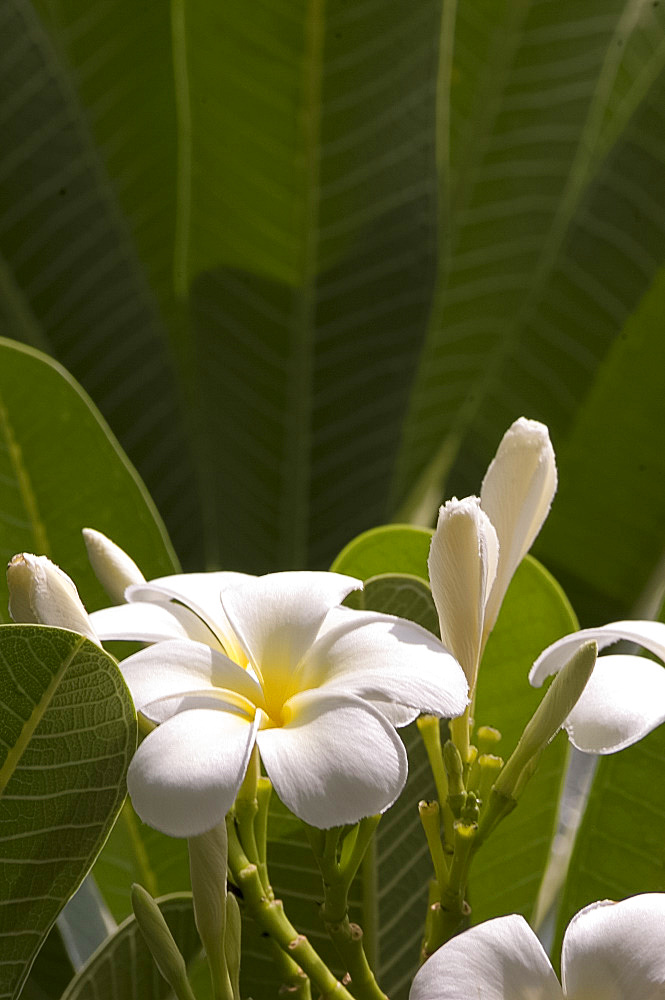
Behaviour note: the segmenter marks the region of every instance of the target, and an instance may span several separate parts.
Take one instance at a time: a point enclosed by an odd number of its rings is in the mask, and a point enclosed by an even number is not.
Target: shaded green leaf
[[[203,407],[207,457],[204,468],[217,537],[212,540],[224,565],[254,571],[326,564],[352,532],[384,520],[384,501],[409,380],[419,348],[432,288],[435,258],[435,155],[433,130],[440,2],[399,0],[381,6],[351,7],[344,1],[257,4],[249,26],[243,0],[223,4],[177,3],[175,43],[178,94],[184,109],[180,123],[184,155],[176,263],[181,293],[188,296],[199,367],[196,392]]]
[[[125,773],[136,744],[136,717],[131,699],[113,659],[93,643],[75,633],[40,626],[26,625],[0,627],[0,694],[2,705],[0,764],[0,882],[2,897],[0,936],[0,997],[17,997],[35,955],[57,915],[90,868],[106,837],[125,797]]]
[[[665,726],[660,726],[642,741],[618,753],[600,758],[582,822],[578,833],[560,903],[557,931],[553,954],[560,954],[560,942],[567,923],[580,908],[599,899],[621,899],[640,892],[665,891],[665,784],[662,779],[665,763]]]
[[[574,429],[559,455],[560,491],[539,543],[539,550],[565,581],[580,613],[591,626],[621,617],[650,583],[650,578],[661,559],[664,551],[662,526],[665,520],[665,493],[662,488],[662,466],[665,453],[665,393],[662,386],[665,367],[665,339],[663,335],[663,316],[665,312],[665,269],[661,269],[634,314],[630,317],[598,372],[593,389],[579,408]]]
[[[190,889],[189,862],[186,840],[168,837],[143,823],[136,814],[128,798],[94,867],[93,874],[106,903],[117,921],[121,921],[131,913],[130,891],[132,883],[137,882],[147,889],[153,897]]]
[[[528,672],[537,655],[549,644],[577,627],[576,618],[562,590],[550,574],[533,557],[527,556],[519,566],[507,592],[496,624],[489,638],[479,672],[475,724],[493,726],[500,730],[503,738],[496,751],[507,759],[544,694],[528,684]],[[568,738],[560,734],[544,751],[536,774],[531,779],[515,810],[501,823],[478,852],[471,871],[469,899],[473,923],[510,912],[531,914],[549,854],[567,756]]]
[[[172,94],[167,5],[152,2],[137,11],[132,4],[37,3],[46,20],[41,20],[31,0],[6,0],[0,13],[0,79],[3,167],[0,177],[0,332],[52,352],[91,394],[147,482],[183,549],[197,541],[192,521],[197,514],[193,469],[187,445],[167,329],[158,308],[154,289],[170,285],[175,163]],[[137,243],[150,262],[147,269],[137,256]]]
[[[166,1000],[172,996],[170,988],[157,969],[134,917],[130,916],[95,954],[73,980],[63,995],[61,1000],[127,1000],[132,997],[148,1000]],[[190,894],[171,894],[156,900],[178,947],[188,965],[194,962],[200,951],[200,943],[196,930]]]
[[[177,564],[163,524],[143,484],[95,407],[69,374],[56,363],[32,349],[0,340],[0,522],[2,526],[1,560],[6,563],[17,552],[25,551],[48,555],[74,579],[89,609],[109,604],[89,565],[80,529],[87,526],[103,531],[129,552],[149,578],[175,571]],[[4,573],[0,579],[0,619],[7,621],[7,589]]]

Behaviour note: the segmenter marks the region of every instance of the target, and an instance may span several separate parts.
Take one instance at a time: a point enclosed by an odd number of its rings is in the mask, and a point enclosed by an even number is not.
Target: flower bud
[[[9,592],[9,613],[16,623],[42,624],[69,629],[86,636],[99,645],[98,639],[72,580],[56,565],[46,557],[23,553],[14,556],[8,566],[7,577]]]
[[[225,951],[227,905],[227,871],[228,841],[225,820],[203,834],[188,839],[191,883],[196,927],[205,949],[216,996],[229,996],[227,986],[229,975],[227,969]]]
[[[124,602],[124,592],[128,586],[145,582],[145,578],[133,560],[117,545],[101,532],[85,527],[82,532],[90,563],[97,578],[108,594],[112,601],[118,604]]]
[[[131,901],[135,917],[146,944],[160,973],[180,1000],[195,1000],[187,978],[185,961],[157,904],[150,894],[141,886],[135,883],[131,886]]]

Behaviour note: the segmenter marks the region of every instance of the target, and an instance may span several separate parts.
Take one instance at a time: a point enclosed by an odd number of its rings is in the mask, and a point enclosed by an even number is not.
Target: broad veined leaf
[[[150,497],[114,437],[88,397],[61,366],[33,349],[0,340],[0,522],[2,526],[0,557],[5,564],[16,552],[26,551],[48,555],[74,579],[84,600],[91,609],[109,603],[89,566],[81,533],[82,527],[94,527],[106,533],[132,555],[147,577],[170,573],[178,566],[165,529]],[[0,580],[0,619],[8,622],[6,581],[3,574]]]
[[[370,577],[386,573],[412,574],[428,581],[427,562],[432,535],[432,530],[424,528],[397,524],[384,525],[368,530],[350,541],[334,560],[331,570],[366,580]]]
[[[506,595],[496,624],[490,636],[479,671],[476,710],[476,726],[489,725],[499,729],[503,737],[496,752],[507,758],[514,748],[527,722],[543,697],[543,691],[530,687],[527,677],[532,662],[547,645],[578,627],[576,618],[562,590],[550,574],[533,557],[527,556],[519,566]],[[560,734],[543,752],[539,766],[514,811],[498,826],[478,852],[471,870],[469,897],[474,923],[507,913],[531,914],[549,855],[567,757],[567,738]]]
[[[409,377],[420,345],[433,282],[435,250],[435,159],[433,121],[440,8],[438,0],[363,6],[305,0],[255,5],[250,24],[243,0],[219,4],[176,2],[174,44],[183,164],[175,269],[181,296],[188,299],[197,354],[207,458],[204,466],[220,563],[253,572],[326,563],[352,533],[384,519],[384,492],[390,474]]]
[[[0,332],[52,353],[90,393],[148,483],[182,550],[191,549],[198,538],[194,528],[198,507],[168,334],[154,293],[171,284],[168,261],[173,245],[175,138],[168,30],[168,5],[146,2],[139,11],[132,4],[33,3],[29,0],[5,0],[0,11],[0,80],[3,163],[0,185]],[[139,260],[137,245],[148,260],[147,266]]]
[[[635,599],[649,587],[651,574],[658,572],[657,587],[660,583],[659,565],[663,554],[663,525],[665,517],[662,465],[665,452],[665,393],[662,388],[665,354],[662,320],[665,310],[665,269],[660,270],[653,284],[626,325],[598,372],[594,387],[580,407],[572,433],[559,453],[560,491],[539,543],[539,550],[564,581],[579,613],[590,626],[623,617],[629,607],[635,616]]]
[[[72,981],[61,1000],[128,1000],[133,997],[142,1000],[168,1000],[172,995],[170,988],[157,969],[133,915],[125,920],[114,935],[102,945]],[[178,947],[188,965],[194,962],[201,949],[194,921],[191,894],[179,893],[165,896],[156,900]]]
[[[95,866],[93,873],[98,886],[115,919],[120,922],[131,913],[130,887],[137,881],[154,897],[189,889],[189,862],[186,840],[168,837],[143,823],[136,814],[128,797]]]
[[[591,902],[608,898],[618,900],[642,892],[665,891],[665,785],[663,778],[665,763],[665,726],[661,726],[642,741],[620,752],[600,758],[583,818],[577,837],[560,902],[557,932],[552,954],[560,954],[560,941],[566,925],[577,910]]]
[[[438,119],[444,150],[449,150],[450,170],[442,170],[442,202],[448,206],[439,281],[403,436],[393,500],[413,513],[424,499],[427,518],[432,514],[445,474],[450,471],[449,491],[472,492],[476,487],[503,430],[520,414],[548,422],[558,448],[574,422],[579,402],[594,384],[596,370],[665,259],[665,152],[660,141],[665,83],[665,9],[662,4],[630,0],[562,0],[556,3],[526,3],[522,0],[458,2],[454,35],[449,36],[452,66],[442,90]],[[643,391],[663,395],[648,374]],[[642,375],[652,370],[645,357]]]
[[[88,639],[68,631],[32,625],[0,626],[0,694],[2,705],[0,764],[0,882],[2,897],[0,936],[0,997],[17,997],[38,949],[59,912],[88,871],[105,840],[125,796],[125,772],[136,745],[136,718],[132,701],[114,660]]]

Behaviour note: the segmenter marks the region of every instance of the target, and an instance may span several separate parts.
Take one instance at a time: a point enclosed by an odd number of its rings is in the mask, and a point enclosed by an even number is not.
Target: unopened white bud
[[[73,581],[47,557],[23,553],[14,556],[8,566],[7,577],[9,592],[9,612],[15,622],[47,625],[69,629],[86,636],[99,645],[98,639]]]
[[[100,532],[94,529],[84,528],[82,532],[90,563],[99,581],[114,603],[124,603],[124,591],[128,586],[145,582],[145,578],[133,560],[121,548]]]

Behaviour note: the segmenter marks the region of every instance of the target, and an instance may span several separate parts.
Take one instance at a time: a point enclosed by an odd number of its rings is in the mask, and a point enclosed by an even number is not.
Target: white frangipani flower
[[[55,564],[45,556],[38,556],[28,553],[14,555],[8,566],[7,577],[9,592],[9,613],[15,623],[55,625],[83,634],[99,645],[99,641],[73,581]]]
[[[439,618],[442,640],[460,662],[473,689],[482,652],[516,568],[531,546],[549,511],[557,483],[555,459],[547,428],[537,421],[518,418],[505,434],[483,480],[480,497],[454,498],[441,507],[430,550],[429,569],[432,592]]]
[[[182,574],[129,585],[124,592],[127,603],[85,615],[85,627],[99,640],[133,640],[152,644],[120,663],[138,710],[158,725],[139,746],[128,771],[128,788],[135,808],[144,821],[171,836],[194,837],[216,826],[231,808],[256,744],[279,798],[301,819],[322,828],[350,823],[388,808],[403,789],[407,773],[407,755],[394,727],[408,723],[421,712],[450,718],[465,711],[469,689],[460,666],[437,639],[417,624],[392,616],[343,608],[340,603],[352,590],[362,587],[361,581],[334,573],[290,572],[254,577],[233,573]],[[60,625],[56,606],[48,624]]]
[[[600,754],[614,753],[635,743],[665,721],[665,670],[662,665],[642,656],[623,654],[610,654],[599,657],[590,680],[564,725],[570,740],[576,748],[587,753]],[[540,686],[548,676],[559,671],[575,650],[589,640],[595,640],[600,650],[622,640],[639,645],[665,662],[665,623],[650,621],[620,621],[595,628],[584,629],[566,636],[549,646],[536,660],[529,674],[531,685]]]
[[[409,1000],[554,1000],[661,1000],[665,995],[665,894],[653,893],[636,896],[617,903],[606,900],[589,905],[577,913],[568,926],[562,941],[561,985],[541,944],[523,917],[511,915],[488,921],[468,930],[444,944],[415,975]]]

